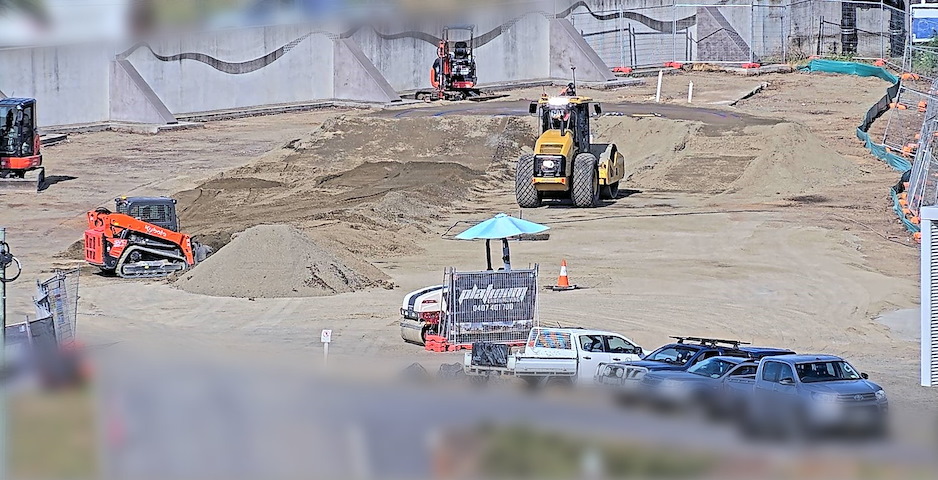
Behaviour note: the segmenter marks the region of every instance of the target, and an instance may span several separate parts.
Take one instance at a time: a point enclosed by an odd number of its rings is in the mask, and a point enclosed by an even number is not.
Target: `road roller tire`
[[[523,208],[535,208],[541,206],[542,201],[540,193],[536,189],[533,183],[535,158],[533,154],[525,154],[520,157],[517,163],[516,172],[516,183],[515,187],[517,204]]]
[[[598,159],[593,155],[589,153],[581,153],[575,157],[574,161],[573,170],[572,201],[578,207],[584,208],[595,207],[599,202],[600,191],[598,165]]]
[[[601,199],[612,200],[618,198],[619,188],[619,182],[615,182],[615,183],[601,187]]]

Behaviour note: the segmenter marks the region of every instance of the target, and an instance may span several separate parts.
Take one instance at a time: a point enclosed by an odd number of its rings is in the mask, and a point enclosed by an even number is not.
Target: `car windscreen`
[[[796,365],[796,372],[801,382],[806,383],[812,383],[829,381],[848,380],[857,380],[861,379],[861,375],[850,365],[844,361],[821,361],[817,362],[803,363]]]
[[[697,350],[683,346],[673,345],[662,347],[643,358],[644,360],[657,361],[673,364],[684,365],[696,354]]]
[[[735,364],[729,361],[717,358],[710,358],[695,365],[688,370],[689,373],[712,378],[719,378],[735,366]]]

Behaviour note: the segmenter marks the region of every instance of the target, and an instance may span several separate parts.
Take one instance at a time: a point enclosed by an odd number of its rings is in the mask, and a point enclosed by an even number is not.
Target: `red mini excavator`
[[[2,98],[0,102],[0,187],[7,186],[19,186],[32,187],[41,190],[45,180],[45,175],[40,148],[40,137],[37,126],[36,117],[36,100],[29,98]],[[38,179],[27,179],[25,174],[38,170]]]
[[[433,91],[418,91],[414,97],[419,100],[466,100],[480,101],[506,96],[485,94],[477,88],[476,60],[474,55],[475,25],[454,25],[444,27],[438,47],[437,56],[430,71],[430,82],[434,89]]]
[[[104,272],[113,273],[125,278],[151,278],[164,277],[172,273],[190,268],[211,254],[210,247],[194,242],[188,235],[178,232],[178,220],[175,207],[175,200],[164,197],[120,197],[115,200],[117,212],[113,212],[103,207],[87,213],[88,227],[84,235],[85,257],[87,262],[98,267]]]

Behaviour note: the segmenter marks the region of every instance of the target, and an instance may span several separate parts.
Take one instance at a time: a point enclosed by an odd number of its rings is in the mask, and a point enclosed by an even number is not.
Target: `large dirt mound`
[[[366,116],[338,116],[304,138],[294,140],[248,165],[212,179],[195,189],[177,194],[182,224],[202,241],[218,248],[224,245],[233,233],[264,223],[290,224],[334,240],[349,251],[366,254],[371,258],[415,252],[414,233],[425,232],[431,222],[446,215],[449,209],[481,189],[510,185],[515,161],[523,145],[533,144],[535,132],[531,123],[523,119],[449,116],[441,118],[378,118]]]
[[[230,243],[176,280],[176,285],[186,291],[205,295],[253,298],[303,297],[324,296],[355,291],[371,287],[389,285],[387,277],[372,265],[335,253],[336,249],[325,247],[294,227],[286,225],[261,225],[249,229],[235,236]]]
[[[725,196],[742,195],[748,198],[766,200],[816,193],[849,183],[859,172],[854,164],[827,146],[803,125],[795,123],[781,123],[774,125],[753,125],[737,130],[717,131],[705,128],[700,123],[653,119],[624,119],[609,128],[612,138],[631,138],[625,153],[632,176],[625,186],[654,191],[681,191]]]

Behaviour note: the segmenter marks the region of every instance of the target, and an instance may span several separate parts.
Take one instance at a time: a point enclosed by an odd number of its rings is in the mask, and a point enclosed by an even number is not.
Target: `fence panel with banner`
[[[36,296],[34,299],[37,321],[50,320],[55,332],[55,338],[59,345],[67,345],[75,340],[77,325],[77,317],[79,274],[79,269],[66,271],[56,270],[53,277],[43,282],[37,282]]]
[[[504,271],[458,272],[454,269],[447,269],[443,283],[447,286],[443,329],[441,333],[451,345],[466,345],[478,342],[503,343],[524,343],[531,329],[538,325],[537,301],[537,266],[532,269]]]

